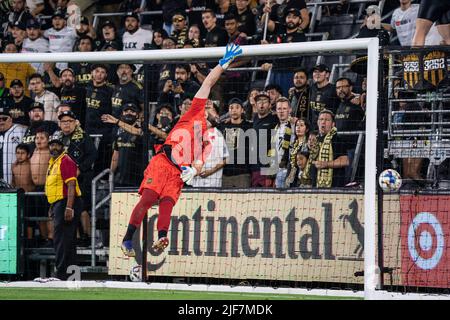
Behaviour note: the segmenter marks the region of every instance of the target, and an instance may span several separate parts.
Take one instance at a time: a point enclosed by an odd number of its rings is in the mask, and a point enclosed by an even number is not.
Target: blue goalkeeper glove
[[[230,46],[229,43],[226,48],[226,51],[222,59],[218,60],[221,67],[225,70],[226,70],[234,59],[238,56],[242,54],[242,49],[239,45],[235,45],[233,42]]]
[[[188,185],[192,185],[193,179],[197,173],[197,170],[193,167],[185,166],[181,166],[182,172],[180,176],[180,177],[184,183],[185,182]]]

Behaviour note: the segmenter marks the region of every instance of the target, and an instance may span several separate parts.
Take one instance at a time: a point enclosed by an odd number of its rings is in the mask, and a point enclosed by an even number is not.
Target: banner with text
[[[148,275],[222,278],[336,282],[347,283],[363,283],[362,277],[355,277],[354,273],[363,270],[364,237],[363,196],[359,194],[281,193],[248,193],[244,194],[230,193],[196,193],[184,192],[174,209],[169,234],[170,245],[163,254],[158,254],[148,247]],[[113,193],[112,199],[109,274],[114,275],[127,275],[131,267],[139,263],[141,257],[140,234],[135,234],[134,247],[137,252],[137,258],[125,258],[120,249],[120,244],[126,229],[130,215],[139,195],[131,193]],[[157,207],[149,211],[148,231],[149,244],[156,240]]]

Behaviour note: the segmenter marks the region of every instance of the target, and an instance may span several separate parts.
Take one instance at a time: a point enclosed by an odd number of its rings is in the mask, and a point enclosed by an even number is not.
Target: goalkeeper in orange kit
[[[133,210],[121,247],[124,254],[131,257],[135,256],[135,252],[132,246],[132,237],[142,221],[149,208],[159,201],[159,212],[157,225],[158,235],[158,240],[154,243],[153,248],[162,252],[168,245],[167,233],[169,228],[172,210],[180,195],[184,182],[191,184],[194,177],[201,172],[206,155],[210,151],[207,142],[201,141],[207,129],[206,122],[207,114],[205,107],[211,89],[233,60],[242,53],[242,49],[237,45],[233,45],[227,46],[225,54],[216,67],[208,74],[194,98],[190,109],[183,115],[169,134],[163,145],[156,155],[152,158],[144,173],[144,177],[139,189],[140,199]]]

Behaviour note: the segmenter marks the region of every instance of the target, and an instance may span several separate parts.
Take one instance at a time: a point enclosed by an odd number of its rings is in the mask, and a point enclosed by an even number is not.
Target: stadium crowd
[[[148,92],[149,100],[157,102],[152,121],[148,126],[153,154],[157,153],[176,121],[189,109],[193,97],[212,66],[207,63],[149,65],[148,87],[144,88],[144,66],[139,64],[61,63],[0,63],[0,137],[1,141],[0,178],[15,187],[20,187],[28,191],[43,191],[49,158],[49,137],[58,134],[69,156],[76,162],[83,203],[80,237],[88,241],[90,227],[88,214],[91,209],[91,180],[107,167],[115,172],[115,187],[137,187],[141,181],[145,165],[143,128],[144,90]],[[253,85],[249,71],[229,71],[215,86],[207,105],[209,133],[212,149],[203,171],[194,180],[193,187],[276,188],[313,187],[323,188],[342,187],[362,181],[363,171],[361,164],[353,171],[358,132],[365,129],[365,81],[355,84],[347,76],[330,83],[331,67],[325,64],[307,65],[302,57],[290,57],[281,59],[258,61],[262,71],[272,71],[267,85]],[[56,52],[73,52],[148,50],[212,47],[234,43],[238,45],[299,42],[308,41],[307,34],[311,16],[305,0],[276,1],[254,0],[191,0],[185,1],[159,0],[149,1],[146,8],[140,8],[141,1],[111,2],[116,11],[124,12],[122,17],[102,21],[97,31],[86,16],[81,17],[80,24],[75,27],[67,25],[67,0],[2,1],[0,8],[2,15],[1,47],[3,53]],[[427,44],[450,43],[444,28],[433,26],[415,37],[415,22],[420,15],[419,4],[411,4],[411,0],[399,0],[391,22],[372,29],[369,11],[360,32],[360,37],[374,35],[386,40],[386,33],[396,31],[401,45],[423,44],[427,35]],[[338,15],[351,9],[351,3],[342,0],[340,5],[322,5],[321,15]],[[252,66],[251,60],[243,58],[232,63],[231,68],[244,68]],[[139,16],[144,9],[164,11],[162,16]],[[51,227],[40,223],[42,237],[51,239]],[[102,8],[112,4],[100,1],[98,5]],[[448,26],[448,21],[441,21],[441,25]],[[51,19],[42,19],[47,14]]]

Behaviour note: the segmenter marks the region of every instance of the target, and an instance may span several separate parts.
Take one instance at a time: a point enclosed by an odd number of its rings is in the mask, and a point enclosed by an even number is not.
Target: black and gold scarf
[[[321,161],[333,161],[334,158],[332,144],[332,140],[337,132],[337,130],[334,126],[331,131],[325,136],[319,147],[319,151],[316,160]],[[317,170],[317,181],[316,186],[320,188],[331,188],[333,179],[333,168],[324,168]]]

